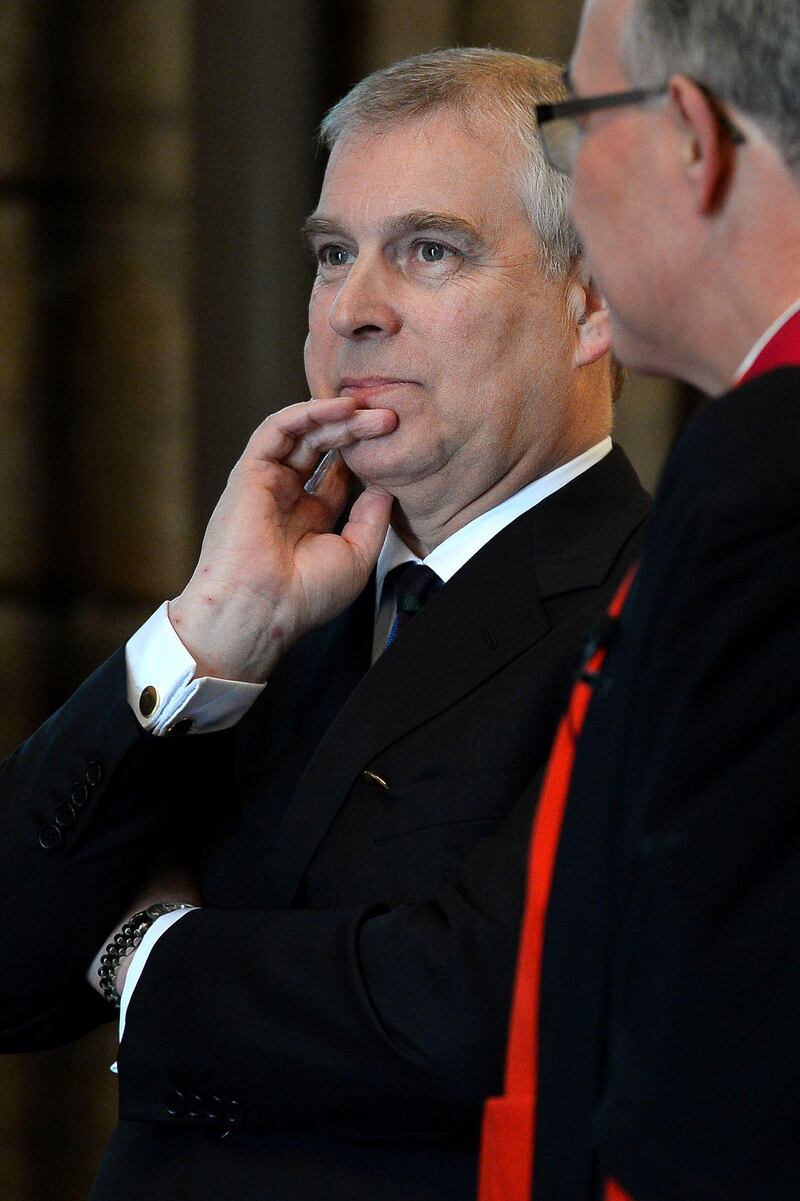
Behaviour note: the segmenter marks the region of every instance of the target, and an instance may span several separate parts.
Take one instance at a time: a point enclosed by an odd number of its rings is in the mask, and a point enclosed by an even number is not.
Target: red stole
[[[588,711],[594,685],[608,650],[602,645],[590,655],[573,690],[565,715],[560,722],[547,767],[534,824],[528,863],[528,894],[523,922],[508,1042],[504,1096],[489,1099],[484,1110],[478,1201],[530,1201],[534,1157],[538,1062],[537,1043],[539,1000],[546,917],[559,840],[579,734]],[[608,610],[611,618],[618,618],[635,576],[635,568],[629,569]],[[609,1194],[605,1201],[625,1201],[622,1195]]]
[[[478,1201],[530,1201],[533,1184],[538,1064],[538,1031],[539,999],[548,903],[579,733],[592,696],[591,679],[599,672],[607,652],[601,646],[585,666],[557,732],[545,775],[534,825],[528,863],[528,892],[522,929],[508,1043],[504,1094],[486,1102],[482,1136]],[[738,381],[737,386],[779,366],[800,365],[800,311],[779,328]],[[630,570],[608,610],[611,617],[619,617],[636,571]],[[604,1201],[634,1201],[614,1180],[608,1180],[605,1187]]]
[[[800,310],[785,321],[759,353],[751,365],[737,381],[737,386],[771,370],[785,366],[800,366]]]

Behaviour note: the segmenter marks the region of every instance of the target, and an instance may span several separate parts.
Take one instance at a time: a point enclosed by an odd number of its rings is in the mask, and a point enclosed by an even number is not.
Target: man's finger
[[[393,411],[386,409],[356,410],[347,420],[326,423],[312,428],[305,434],[298,437],[289,451],[280,460],[303,475],[310,476],[318,464],[319,456],[333,449],[341,449],[361,440],[367,440],[390,433],[397,425],[397,416]]]
[[[271,416],[259,426],[250,439],[245,452],[246,456],[285,462],[298,469],[308,466],[308,462],[321,452],[347,444],[356,438],[370,438],[391,430],[396,423],[396,415],[385,409],[365,410],[359,409],[357,400],[351,396],[325,400],[315,400],[291,406]],[[302,463],[288,461],[300,458]]]
[[[243,458],[273,459],[281,461],[290,453],[297,440],[322,425],[346,420],[356,410],[357,404],[351,396],[326,400],[313,400],[292,405],[268,416],[252,433],[243,453]]]
[[[357,499],[353,506],[347,523],[342,531],[342,537],[350,546],[360,561],[364,578],[368,575],[378,558],[386,536],[392,509],[393,497],[388,493],[376,488],[368,487]]]

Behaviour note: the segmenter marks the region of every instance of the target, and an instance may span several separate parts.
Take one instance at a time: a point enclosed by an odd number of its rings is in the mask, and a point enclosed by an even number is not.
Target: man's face
[[[615,349],[622,361],[632,367],[651,371],[669,370],[680,315],[685,311],[685,294],[674,269],[682,254],[682,227],[674,203],[678,157],[672,153],[671,131],[664,100],[648,105],[632,105],[600,111],[585,118],[582,142],[574,168],[570,211],[584,242],[591,273],[610,307]],[[578,39],[569,71],[576,96],[590,96],[629,90],[632,85],[623,72],[620,57],[620,36],[630,0],[586,0]]]
[[[310,301],[306,370],[312,396],[358,395],[366,407],[390,407],[400,418],[394,433],[350,448],[343,455],[354,473],[418,504],[457,513],[510,474],[518,487],[559,461],[569,419],[564,399],[572,363],[572,345],[565,314],[565,284],[546,281],[541,271],[535,237],[511,176],[519,152],[490,127],[480,139],[467,135],[452,116],[443,112],[381,133],[359,132],[344,139],[334,147],[309,235],[319,266]]]

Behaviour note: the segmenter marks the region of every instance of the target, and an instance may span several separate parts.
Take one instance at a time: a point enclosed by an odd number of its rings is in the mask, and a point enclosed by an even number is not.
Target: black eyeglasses
[[[546,159],[553,168],[562,174],[571,175],[583,133],[580,121],[586,115],[596,111],[645,102],[668,93],[669,88],[667,84],[656,87],[643,88],[582,98],[571,98],[560,102],[540,104],[534,108]],[[730,119],[709,91],[701,85],[697,85],[703,91],[713,108],[718,121],[734,145],[743,144],[746,140],[743,134]]]

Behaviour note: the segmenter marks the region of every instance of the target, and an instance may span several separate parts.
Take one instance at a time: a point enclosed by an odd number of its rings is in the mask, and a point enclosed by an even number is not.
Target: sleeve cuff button
[[[39,834],[39,843],[42,848],[46,850],[53,850],[58,848],[62,845],[63,839],[63,835],[56,825],[52,824],[43,828]]]
[[[176,1089],[168,1095],[165,1101],[165,1106],[167,1111],[171,1116],[176,1117],[180,1116],[186,1111],[186,1096],[182,1091]]]

